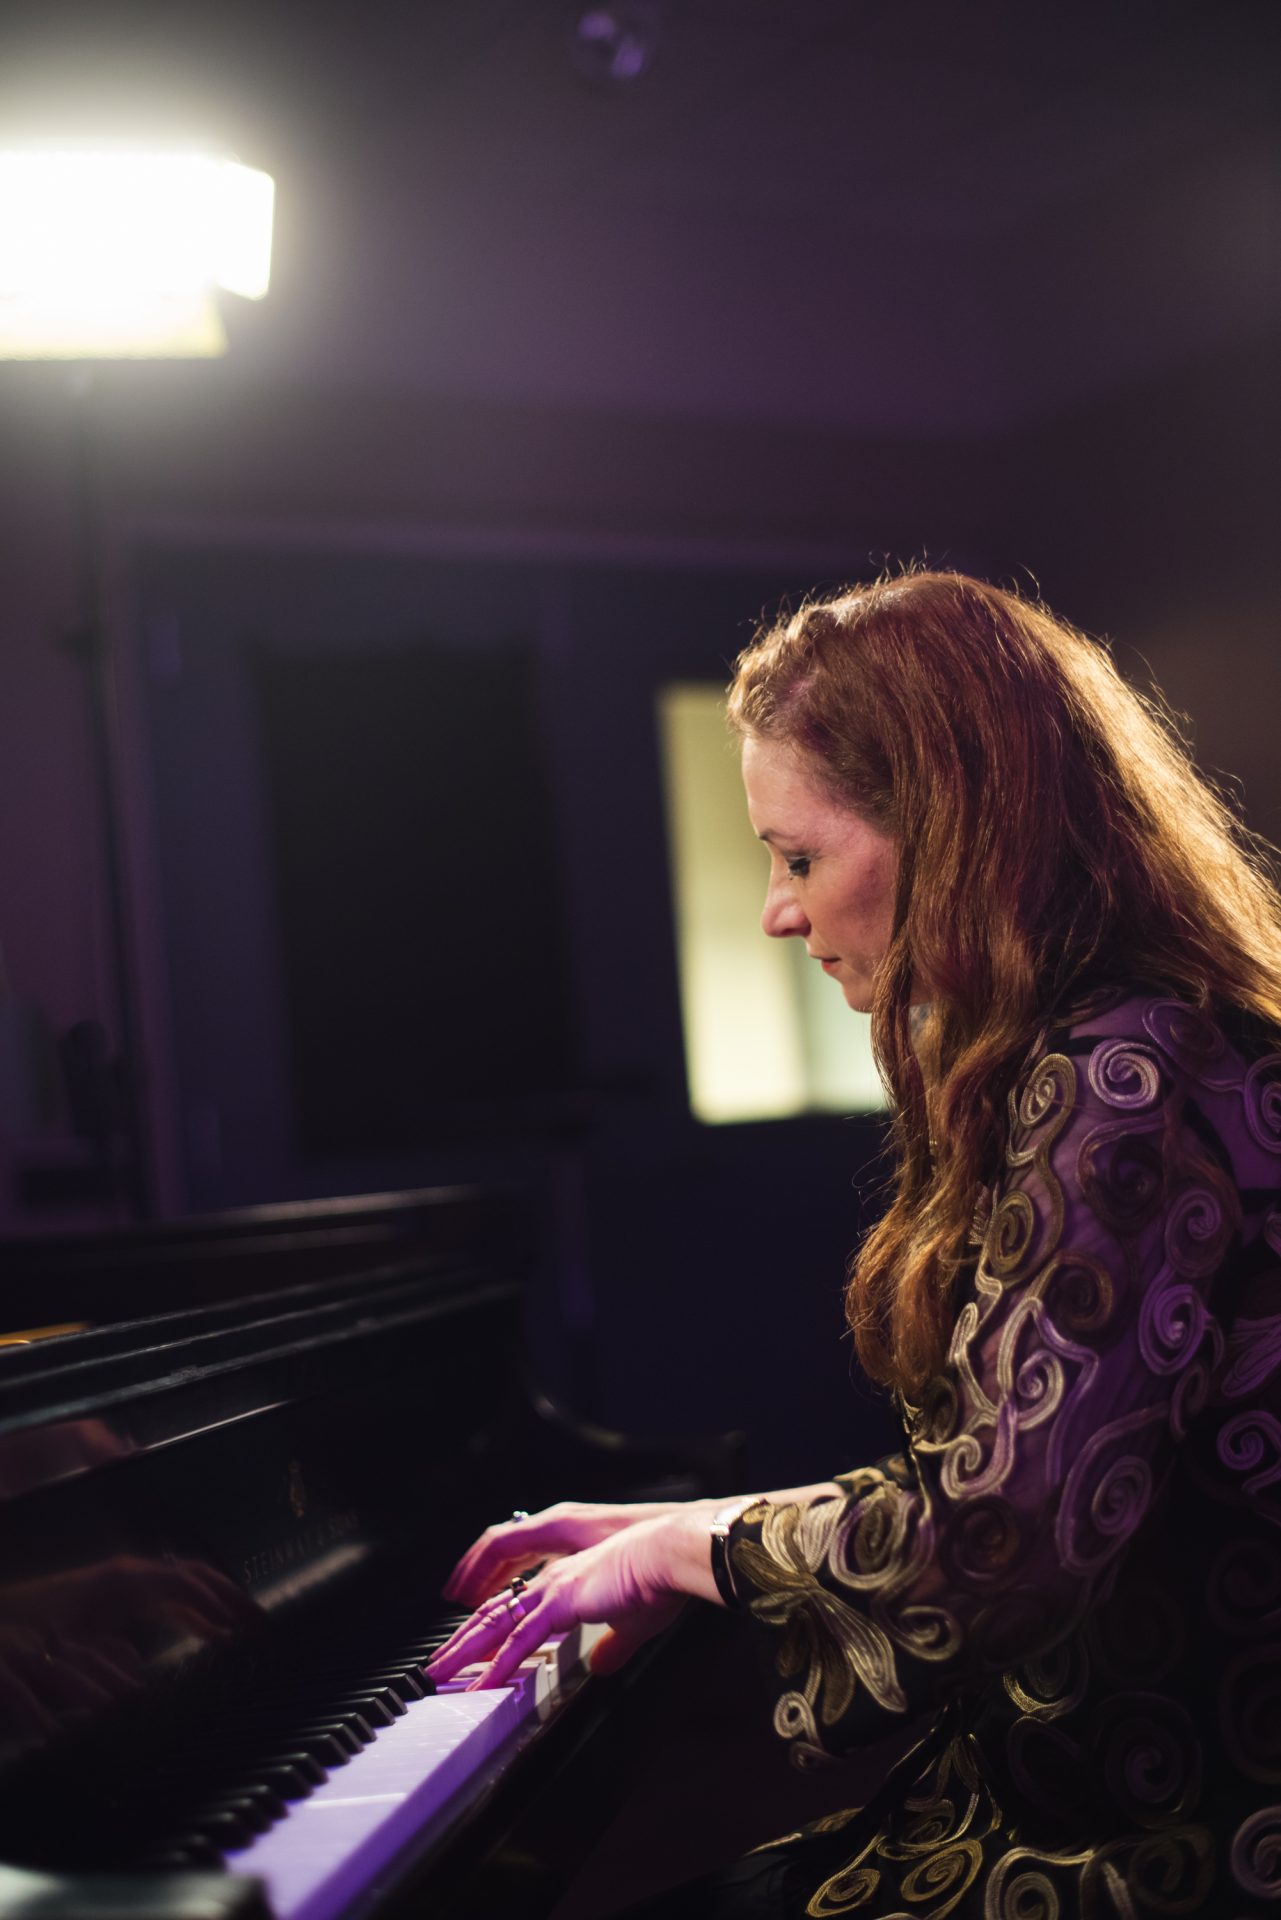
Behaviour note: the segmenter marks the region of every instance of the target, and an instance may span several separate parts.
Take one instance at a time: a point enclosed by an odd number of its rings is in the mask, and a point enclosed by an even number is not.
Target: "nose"
[[[808,936],[810,923],[794,894],[783,881],[770,881],[761,918],[762,931],[770,937],[786,937],[791,935]]]

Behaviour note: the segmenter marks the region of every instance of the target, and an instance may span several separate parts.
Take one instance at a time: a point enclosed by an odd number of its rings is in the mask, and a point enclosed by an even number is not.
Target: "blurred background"
[[[1276,517],[1280,279],[1276,6],[925,0],[443,0],[278,6],[45,1],[0,12],[0,140],[130,141],[226,149],[276,179],[274,277],[263,302],[224,301],[227,356],[207,361],[0,364],[0,1231],[25,1238],[279,1202],[479,1180],[519,1191],[537,1226],[530,1336],[539,1377],[586,1415],[638,1432],[744,1427],[754,1476],[812,1477],[864,1457],[888,1427],[841,1340],[841,1272],[882,1173],[862,1022],[775,976],[754,1013],[727,915],[753,953],[764,857],[742,825],[713,701],[763,610],[914,558],[1036,588],[1190,716],[1200,763],[1232,783],[1253,828],[1281,837]],[[713,1054],[738,1078],[719,1095],[699,1078]]]

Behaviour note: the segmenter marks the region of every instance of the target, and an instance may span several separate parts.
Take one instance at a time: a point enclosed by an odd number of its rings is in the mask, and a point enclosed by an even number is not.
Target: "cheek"
[[[873,950],[877,958],[888,943],[893,927],[896,874],[896,861],[893,848],[863,864],[839,909],[839,928],[850,943],[865,952]],[[838,920],[829,915],[829,923],[837,930]]]

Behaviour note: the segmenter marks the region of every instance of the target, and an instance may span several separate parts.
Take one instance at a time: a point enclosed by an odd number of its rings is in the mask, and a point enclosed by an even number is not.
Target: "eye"
[[[808,856],[796,856],[786,859],[787,872],[793,877],[806,877],[810,869],[810,860]]]

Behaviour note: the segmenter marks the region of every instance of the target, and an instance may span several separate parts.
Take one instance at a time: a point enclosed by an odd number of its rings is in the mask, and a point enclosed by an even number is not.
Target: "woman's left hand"
[[[639,1522],[593,1545],[550,1562],[516,1595],[506,1588],[485,1601],[441,1649],[426,1669],[434,1681],[448,1680],[469,1664],[489,1660],[488,1671],[471,1683],[472,1689],[500,1685],[548,1638],[584,1622],[605,1623],[610,1630],[593,1648],[591,1671],[612,1673],[645,1641],[657,1634],[677,1616],[690,1593],[714,1598],[706,1520],[680,1512]]]

